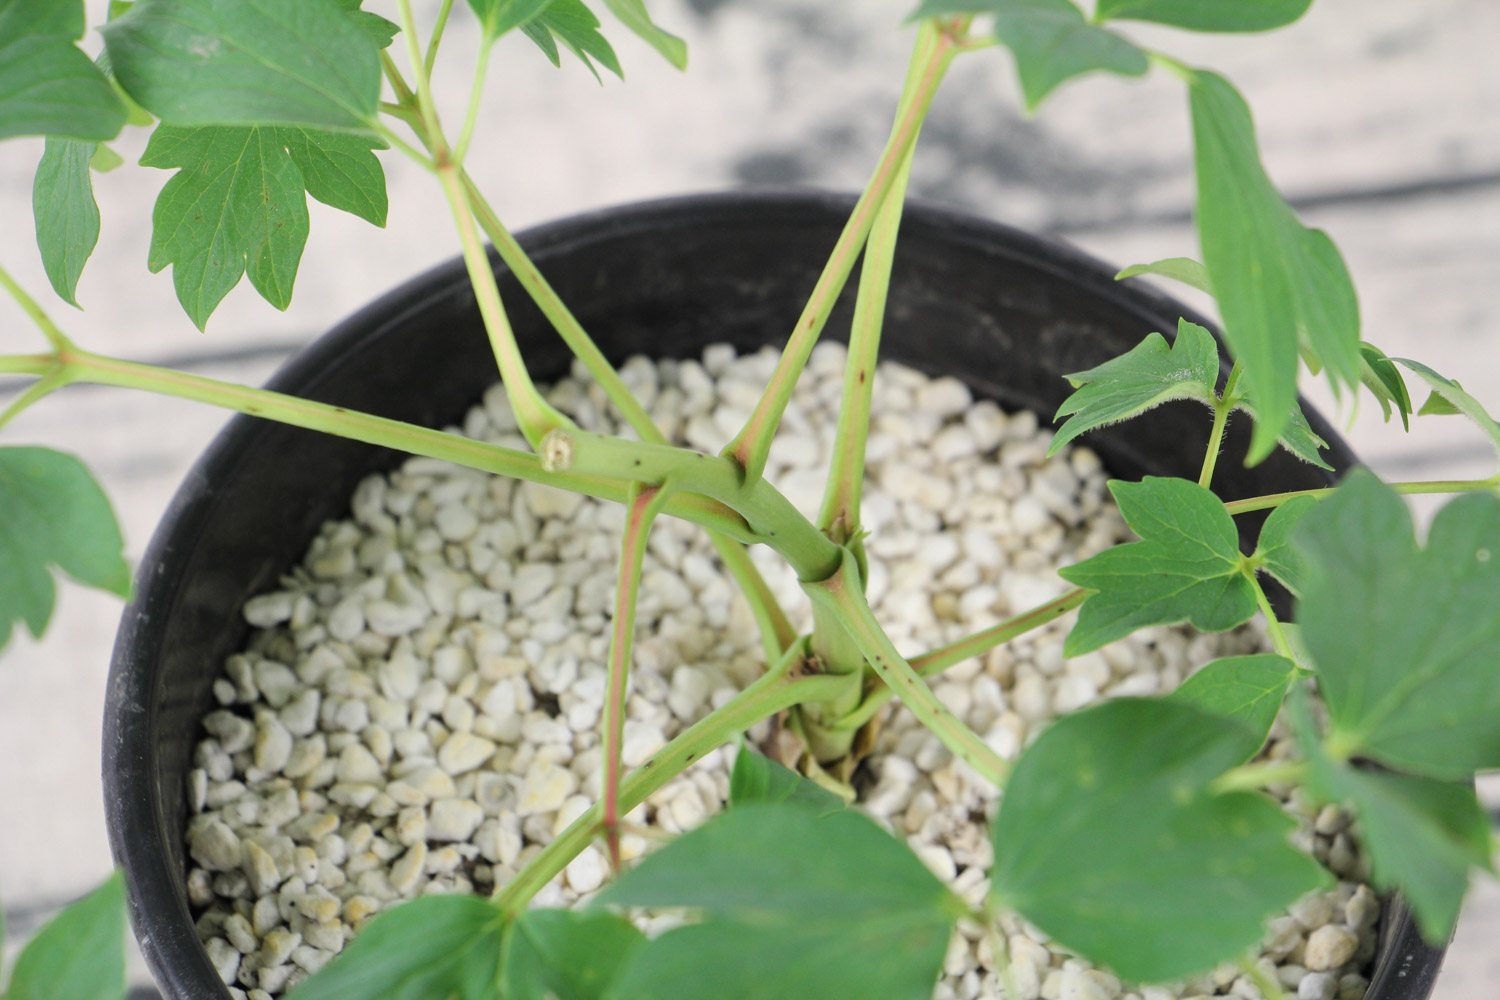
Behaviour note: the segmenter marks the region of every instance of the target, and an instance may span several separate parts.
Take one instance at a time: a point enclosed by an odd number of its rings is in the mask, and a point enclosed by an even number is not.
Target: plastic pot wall
[[[111,849],[127,874],[132,919],[147,960],[168,1000],[228,1000],[197,938],[185,894],[185,775],[225,657],[242,647],[248,632],[239,608],[297,562],[325,519],[347,517],[351,492],[362,476],[400,463],[396,452],[236,415],[192,470],[155,535],[139,571],[136,601],[125,610],[113,658],[104,731],[104,778]],[[743,351],[784,342],[853,203],[840,196],[743,194],[680,199],[599,212],[532,230],[521,242],[609,357],[616,362],[636,353],[673,357],[697,356],[705,344],[725,340]],[[1069,390],[1062,377],[1122,353],[1153,331],[1173,332],[1180,316],[1204,322],[1179,304],[1137,282],[1117,283],[1110,269],[1070,248],[933,208],[913,207],[906,213],[891,287],[882,354],[930,373],[953,375],[1006,409],[1033,409],[1045,424]],[[268,387],[428,426],[454,424],[496,376],[464,267],[456,260],[421,276],[362,310],[287,363]],[[1196,477],[1211,424],[1203,407],[1178,402],[1086,439],[1116,478],[1135,479],[1147,474]],[[1388,907],[1370,1000],[1425,1000],[1442,954],[1422,944],[1403,906]],[[1279,454],[1253,470],[1244,469],[1245,421],[1232,428],[1214,487],[1231,497],[1329,485],[1331,476]],[[517,335],[539,381],[561,376],[570,362],[565,348],[504,268],[496,264]],[[1321,419],[1309,412],[1314,430],[1333,443],[1332,464],[1345,468],[1355,459]],[[845,337],[853,290],[842,298],[824,336]],[[1242,531],[1258,532],[1256,519],[1241,518]]]

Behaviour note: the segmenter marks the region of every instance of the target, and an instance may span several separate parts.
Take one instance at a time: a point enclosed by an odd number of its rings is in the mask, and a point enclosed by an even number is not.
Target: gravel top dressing
[[[227,660],[189,777],[188,890],[210,958],[237,1000],[277,997],[330,960],[374,913],[421,893],[489,893],[601,796],[600,720],[622,507],[419,458],[358,486],[350,520],[328,524],[278,590],[248,601],[243,614],[257,629],[246,651]],[[1095,455],[1082,447],[1045,459],[1050,435],[1031,413],[1007,415],[957,382],[884,363],[876,380],[865,502],[871,604],[903,653],[916,654],[1054,598],[1067,588],[1054,571],[1128,538]],[[664,518],[649,536],[622,759],[633,767],[758,675],[763,658],[754,623],[697,526]],[[934,681],[935,694],[1009,760],[1054,717],[1110,697],[1169,692],[1193,663],[1264,648],[1256,630],[1190,638],[1182,629],[1148,628],[1086,656],[1061,658],[1069,617],[947,671]],[[992,849],[982,818],[993,814],[996,794],[898,706],[856,778],[862,806],[975,905],[985,896]],[[1342,880],[1271,921],[1260,961],[1299,1000],[1356,1000],[1364,995],[1380,907],[1346,817],[1282,789],[1300,840]],[[669,437],[713,453],[743,424],[776,360],[772,351],[742,357],[725,345],[706,348],[701,362],[630,360],[621,374]],[[1143,1000],[1261,993],[1234,965],[1184,983],[1135,987],[1066,954],[1023,921],[1006,918],[1012,973],[1020,1000]],[[802,511],[813,515],[825,481],[841,388],[843,347],[820,344],[783,422],[766,474]],[[691,829],[724,804],[734,749],[712,752],[630,814],[621,852],[629,859],[649,850],[651,837]],[[976,926],[961,922],[949,949],[936,998],[1003,997],[989,942]],[[538,906],[566,906],[599,890],[609,874],[604,854],[590,846],[535,898]],[[548,398],[587,430],[622,434],[596,386],[574,377],[552,387]],[[463,422],[468,435],[524,449],[502,389],[494,387]],[[757,563],[799,626],[811,624],[793,573],[770,552],[754,550]],[[677,922],[665,916],[644,921],[648,932]],[[1291,751],[1276,729],[1269,755]]]

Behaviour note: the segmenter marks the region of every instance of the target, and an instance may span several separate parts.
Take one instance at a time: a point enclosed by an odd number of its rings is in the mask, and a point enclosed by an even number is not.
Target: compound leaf
[[[10,1000],[119,1000],[126,992],[125,945],[126,927],[124,877],[118,871],[93,892],[64,909],[31,940],[17,958],[6,997]]]
[[[1287,658],[1270,653],[1222,658],[1211,662],[1194,672],[1167,699],[1187,703],[1207,714],[1235,722],[1233,730],[1243,738],[1237,763],[1248,762],[1264,745],[1296,670],[1295,664]]]
[[[1145,53],[1125,38],[1088,21],[1071,0],[925,0],[913,16],[917,18],[949,14],[974,13],[993,15],[995,34],[1014,56],[1027,109],[1034,110],[1054,88],[1072,77],[1103,69],[1125,76],[1141,76],[1149,69]]]
[[[1065,376],[1077,389],[1061,404],[1053,420],[1068,415],[1068,420],[1057,430],[1048,451],[1049,457],[1082,433],[1138,415],[1162,403],[1176,399],[1193,399],[1213,407],[1217,400],[1215,386],[1219,371],[1218,346],[1206,329],[1181,319],[1177,335],[1171,346],[1160,333],[1152,333],[1127,353],[1093,368]]]
[[[1177,700],[1120,699],[1058,719],[1024,751],[1008,784],[993,826],[995,861],[991,876],[997,898],[1067,947],[1131,980],[1152,982],[1181,977],[1237,955],[1261,937],[1264,918],[1327,880],[1327,874],[1316,861],[1292,848],[1287,837],[1294,823],[1276,803],[1259,793],[1209,791],[1212,780],[1242,760],[1247,738],[1236,725]]]
[[[84,266],[96,245],[100,229],[100,215],[93,191],[90,167],[97,150],[108,149],[95,143],[66,138],[48,137],[33,183],[33,209],[37,241],[47,276],[57,294],[71,305],[77,306],[76,287]]]
[[[1310,7],[1312,0],[1099,0],[1096,17],[1100,19],[1123,18],[1149,21],[1202,32],[1249,32],[1269,30],[1289,24],[1299,19]]]
[[[1201,631],[1225,631],[1251,618],[1257,607],[1252,584],[1246,576],[1233,521],[1213,492],[1184,479],[1148,477],[1138,483],[1111,481],[1109,485],[1124,518],[1142,540],[1115,547],[1058,572],[1068,582],[1097,591],[1084,601],[1076,624],[1064,643],[1065,656],[1088,652],[1145,626],[1189,621]]]
[[[0,0],[0,139],[21,135],[50,135],[93,141],[112,139],[125,123],[126,110],[106,77],[74,43],[86,30],[82,0]]]
[[[768,757],[743,746],[737,755],[731,775],[729,805],[735,807],[757,802],[770,803],[790,802],[803,805],[818,812],[828,812],[845,808],[845,802],[835,794]]]
[[[528,911],[515,921],[505,938],[499,995],[507,1000],[600,1000],[618,973],[647,939],[629,920],[607,912],[541,909]]]
[[[556,42],[560,41],[582,61],[596,79],[600,79],[595,60],[623,80],[623,73],[613,48],[598,30],[600,23],[591,11],[579,0],[554,0],[543,12],[520,25],[521,29],[543,52],[554,66],[561,66]]]
[[[79,582],[128,598],[131,588],[130,569],[123,556],[123,540],[108,499],[83,464],[73,456],[40,447],[0,447],[0,649],[9,641],[15,621],[23,621],[33,636],[40,637],[50,618],[55,600],[54,565]]]
[[[1422,407],[1423,413],[1455,413],[1465,415],[1484,433],[1496,450],[1500,453],[1500,425],[1473,396],[1468,393],[1455,381],[1442,376],[1424,364],[1407,359],[1389,359],[1407,368],[1428,384],[1436,398],[1446,405],[1437,404],[1431,399]]]
[[[1304,642],[1316,665],[1319,687],[1329,713],[1331,742],[1345,754],[1361,754],[1396,769],[1442,779],[1466,779],[1475,771],[1500,765],[1500,672],[1500,601],[1500,497],[1471,494],[1452,500],[1434,518],[1424,550],[1417,545],[1409,512],[1401,498],[1367,471],[1355,469],[1334,494],[1306,513],[1293,536],[1306,564],[1297,616]]]
[[[702,997],[708,982],[714,995],[739,1000],[816,996],[832,1000],[859,1000],[876,995],[901,1000],[924,1000],[932,994],[953,922],[965,909],[907,848],[858,812],[844,809],[823,813],[795,802],[739,804],[652,854],[601,894],[599,903],[632,906],[686,906],[700,909],[703,922],[668,932],[639,950],[609,994],[612,1000],[685,1000]]]
[[[337,130],[368,131],[376,113],[380,85],[379,40],[335,0],[138,0],[129,10],[102,28],[116,78],[141,106],[171,125],[285,125]]]
[[[1185,257],[1168,258],[1145,264],[1133,265],[1122,270],[1115,275],[1117,281],[1141,275],[1152,274],[1172,279],[1211,295],[1211,289],[1204,266],[1194,259]]]
[[[486,900],[470,896],[423,896],[375,916],[337,957],[294,990],[295,1000],[355,1000],[377,996],[385,1000],[430,1000],[433,996],[457,1000],[492,1000],[496,996],[506,924],[503,912]]]
[[[1360,374],[1358,302],[1341,255],[1324,232],[1305,228],[1271,182],[1260,162],[1250,111],[1241,96],[1224,78],[1207,71],[1191,71],[1189,76],[1198,187],[1197,218],[1206,271],[1224,320],[1226,340],[1243,367],[1247,395],[1257,402],[1257,415],[1249,460],[1262,460],[1276,445],[1296,404],[1300,342],[1305,341],[1312,357],[1325,368],[1336,389],[1342,384],[1358,386]]]

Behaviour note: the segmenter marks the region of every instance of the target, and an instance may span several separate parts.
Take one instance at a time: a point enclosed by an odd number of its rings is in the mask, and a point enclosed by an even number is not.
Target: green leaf
[[[1093,650],[1145,626],[1189,621],[1202,632],[1225,631],[1249,619],[1258,609],[1252,585],[1246,574],[1234,523],[1217,497],[1210,491],[1184,479],[1148,477],[1139,483],[1112,481],[1108,484],[1124,517],[1142,541],[1120,545],[1058,572],[1077,586],[1096,590],[1082,604],[1078,620],[1065,642],[1064,653],[1070,657]]]
[[[115,137],[125,122],[125,108],[105,76],[74,43],[86,30],[82,0],[0,0],[0,139],[23,135],[50,135],[98,142]]]
[[[200,330],[219,303],[247,271],[255,290],[279,310],[287,308],[309,228],[306,194],[382,226],[385,220],[386,202],[383,170],[370,149],[378,144],[372,138],[291,128],[213,127],[190,129],[162,125],[154,132],[141,159],[142,166],[182,169],[168,180],[156,202],[148,267],[155,273],[170,264],[179,301]]]
[[[31,940],[17,958],[6,997],[11,1000],[117,1000],[125,995],[125,941],[126,927],[124,877],[118,871],[93,892],[62,911]]]
[[[1158,982],[1199,971],[1238,954],[1261,938],[1263,919],[1328,879],[1322,867],[1290,846],[1287,837],[1294,823],[1274,802],[1255,792],[1210,793],[1208,783],[1242,760],[1246,737],[1233,724],[1172,700],[1119,699],[1058,719],[1024,751],[1008,784],[993,827],[995,862],[991,874],[996,896],[1066,947],[1132,981]]]
[[[116,77],[138,103],[171,125],[286,125],[338,130],[368,131],[376,115],[380,84],[378,41],[334,0],[139,0],[128,12],[101,28]]]
[[[379,49],[384,49],[389,46],[400,29],[398,25],[381,16],[360,9],[363,0],[335,0],[352,20],[359,27],[373,40]]]
[[[594,59],[623,80],[623,74],[616,55],[607,40],[598,31],[599,21],[580,0],[554,0],[545,11],[521,25],[521,29],[543,52],[554,66],[561,66],[557,44],[558,39],[583,62],[596,79],[600,79]]]
[[[1074,76],[1102,69],[1126,76],[1141,76],[1149,69],[1145,53],[1125,38],[1089,22],[1071,0],[924,0],[913,18],[963,13],[993,14],[995,34],[1014,56],[1027,109],[1033,111],[1055,87]]]
[[[124,164],[124,159],[108,145],[103,143],[94,144],[94,151],[89,160],[89,167],[93,172],[102,173],[108,173],[118,168]],[[92,198],[92,191],[90,185],[90,195]]]
[[[1425,550],[1418,547],[1403,499],[1365,470],[1355,469],[1335,493],[1305,514],[1293,538],[1306,563],[1297,619],[1317,669],[1319,687],[1329,712],[1331,741],[1343,756],[1359,753],[1396,769],[1443,779],[1467,779],[1476,770],[1500,766],[1500,670],[1500,518],[1500,498],[1472,493],[1449,502],[1432,521]]]
[[[802,805],[821,813],[845,809],[845,802],[835,794],[762,754],[742,746],[735,761],[731,776],[729,803],[732,808],[753,803],[775,803],[788,802]]]
[[[1099,0],[1096,19],[1125,18],[1149,21],[1202,32],[1251,32],[1268,30],[1289,24],[1299,19],[1311,5],[1312,0]]]
[[[131,590],[131,571],[123,556],[123,539],[107,498],[83,464],[73,456],[39,447],[0,447],[0,649],[9,641],[14,621],[24,621],[33,636],[40,637],[48,622],[56,599],[52,570],[54,565],[79,582],[128,598]]]
[[[1400,891],[1412,908],[1424,938],[1439,948],[1450,939],[1473,868],[1492,870],[1489,824],[1470,780],[1449,782],[1350,766],[1330,760],[1317,739],[1306,698],[1297,696],[1290,702],[1292,725],[1311,768],[1306,790],[1319,800],[1344,804],[1358,821],[1361,844],[1371,863],[1372,880],[1378,889]]]
[[[1135,265],[1123,269],[1115,276],[1117,280],[1148,274],[1154,274],[1172,279],[1211,295],[1211,290],[1206,271],[1201,263],[1191,258],[1183,257],[1176,257],[1159,260],[1151,263]]]
[[[894,1000],[925,1000],[932,994],[953,922],[965,909],[907,848],[861,814],[845,809],[822,814],[795,802],[739,804],[645,858],[600,895],[599,903],[621,906],[686,906],[700,909],[704,922],[668,932],[641,949],[609,994],[612,1000],[701,1000],[707,982],[716,998],[770,1000],[811,995],[827,1000],[863,1000],[876,995]]]
[[[1455,381],[1445,378],[1427,366],[1413,360],[1396,358],[1391,360],[1409,369],[1430,386],[1435,395],[1445,401],[1452,410],[1467,417],[1484,433],[1496,450],[1500,453],[1500,426],[1476,399],[1468,393]],[[1430,400],[1422,409],[1425,413],[1432,404]],[[1443,410],[1434,410],[1431,412],[1448,412]]]
[[[1260,162],[1250,111],[1236,90],[1221,76],[1199,70],[1189,74],[1198,186],[1197,218],[1206,270],[1225,323],[1226,340],[1243,367],[1247,394],[1258,403],[1249,461],[1261,461],[1274,447],[1296,404],[1300,336],[1335,385],[1357,386],[1360,374],[1358,305],[1349,275],[1337,248],[1323,232],[1306,228],[1271,183]]]
[[[1212,407],[1218,399],[1215,388],[1219,372],[1218,345],[1206,329],[1181,319],[1177,335],[1170,347],[1162,335],[1154,332],[1125,354],[1093,368],[1065,376],[1077,389],[1058,409],[1053,422],[1067,414],[1069,418],[1056,432],[1048,452],[1049,458],[1076,437],[1088,431],[1135,416],[1165,402],[1176,399],[1193,399]]]
[[[1394,363],[1378,347],[1362,341],[1360,345],[1361,361],[1361,381],[1373,394],[1381,406],[1385,420],[1389,422],[1392,406],[1396,409],[1402,421],[1404,429],[1409,430],[1409,416],[1412,411],[1412,405],[1403,379]]]
[[[503,912],[486,900],[470,896],[423,896],[384,912],[372,919],[334,960],[294,989],[293,1000],[362,1000],[376,996],[384,1000],[494,1000],[501,974],[500,959],[506,924]]]
[[[1305,567],[1301,551],[1291,543],[1292,533],[1305,514],[1319,502],[1314,497],[1298,496],[1286,501],[1276,508],[1267,519],[1261,530],[1256,551],[1253,558],[1259,561],[1262,567],[1295,594],[1300,594],[1304,586]]]
[[[509,1000],[599,1000],[622,968],[645,942],[645,937],[631,922],[610,913],[542,909],[525,912],[514,924],[505,938],[499,996]]]
[[[484,36],[491,41],[535,18],[551,5],[554,0],[468,0],[469,5],[479,19]]]
[[[33,207],[37,241],[48,278],[57,294],[71,305],[77,306],[76,287],[85,263],[96,245],[100,229],[100,217],[92,186],[90,163],[97,149],[105,149],[95,143],[72,139],[49,137],[36,172],[33,188]]]
[[[1288,685],[1296,672],[1296,665],[1284,656],[1259,654],[1223,658],[1210,662],[1195,672],[1168,696],[1168,700],[1186,703],[1209,715],[1233,721],[1237,725],[1231,729],[1243,738],[1237,763],[1242,763],[1252,758],[1264,744],[1284,699]]]
[[[663,30],[653,23],[642,0],[603,0],[605,5],[626,27],[653,47],[677,69],[685,71],[687,64],[687,47],[682,39]]]

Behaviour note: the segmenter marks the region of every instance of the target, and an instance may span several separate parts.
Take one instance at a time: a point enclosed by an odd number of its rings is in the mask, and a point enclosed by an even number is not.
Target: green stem
[[[420,120],[420,115],[415,109],[406,104],[386,101],[381,101],[378,106],[380,112],[395,118],[415,128]]]
[[[864,691],[865,658],[859,644],[850,633],[838,611],[815,603],[813,607],[813,629],[810,648],[827,674],[847,677],[848,683],[843,691],[828,701],[806,706],[801,710],[802,733],[814,758],[819,764],[830,763],[849,756],[858,730],[838,726],[839,721],[859,707]]]
[[[36,381],[0,412],[0,428],[2,428],[27,408],[57,389],[62,387],[70,381],[66,374],[55,367]]]
[[[1239,964],[1242,970],[1252,981],[1260,991],[1262,1000],[1288,1000],[1288,996],[1277,979],[1273,976],[1267,974],[1263,968],[1257,964],[1252,956],[1241,957]]]
[[[29,316],[55,350],[61,352],[69,349],[73,346],[69,340],[35,301],[20,285],[16,283],[4,268],[0,268],[0,283]]]
[[[603,823],[612,867],[616,872],[620,871],[618,794],[624,718],[637,605],[647,538],[654,519],[669,494],[668,487],[632,484],[622,541],[608,669],[608,696],[606,700],[604,746],[606,762]]]
[[[404,79],[388,50],[382,50],[380,56],[383,73],[390,84],[400,106],[416,111],[417,107],[416,95]]]
[[[839,570],[822,582],[804,583],[804,588],[816,606],[820,604],[841,615],[847,627],[874,670],[928,729],[938,736],[945,746],[987,780],[1002,788],[1009,773],[1009,765],[976,734],[943,705],[896,649],[875,618],[859,586],[858,572],[853,555],[845,549]]]
[[[537,389],[524,362],[502,303],[494,273],[479,238],[471,208],[453,163],[439,165],[438,172],[463,244],[463,255],[483,321],[510,401],[523,434],[535,448],[549,432],[573,428],[573,422],[549,404]]]
[[[757,537],[787,559],[802,580],[814,581],[826,578],[839,568],[841,549],[820,532],[785,497],[763,479],[747,482],[734,461],[672,446],[632,442],[575,430],[551,434],[542,445],[543,455],[566,459],[553,467],[572,470],[584,475],[627,481],[662,482],[671,480],[675,488],[715,498],[742,516]]]
[[[765,392],[744,427],[722,452],[735,460],[751,482],[761,477],[774,434],[789,401],[796,383],[873,224],[875,214],[888,195],[941,82],[956,53],[954,38],[926,21],[919,32],[895,125],[870,181],[858,201],[835,246],[796,325]]]
[[[1277,653],[1296,663],[1296,658],[1279,620],[1272,608],[1253,566],[1247,566],[1243,572],[1250,583],[1260,609],[1266,619],[1268,630],[1274,647]]]
[[[797,639],[797,634],[775,596],[759,571],[751,560],[744,544],[716,532],[710,532],[709,537],[726,569],[737,583],[756,621],[768,664],[776,662]]]
[[[448,159],[448,151],[442,132],[440,121],[431,91],[430,79],[425,67],[425,60],[417,33],[410,0],[398,0],[401,26],[410,64],[416,80],[416,98],[426,125],[428,144],[436,161],[440,164]]]
[[[1221,401],[1214,406],[1214,418],[1209,440],[1198,482],[1201,487],[1208,488],[1210,484],[1223,441],[1227,420],[1232,408]]]
[[[890,191],[877,213],[866,245],[853,318],[836,435],[832,449],[833,458],[817,525],[842,545],[859,535],[861,499],[874,379],[897,238],[913,156],[909,149],[898,169]]]
[[[481,471],[531,481],[622,503],[628,498],[628,482],[546,470],[534,455],[415,425],[279,393],[232,384],[204,377],[97,355],[74,348],[56,355],[0,357],[0,373],[46,375],[54,366],[71,381],[118,386],[196,401],[299,427],[450,462]],[[702,496],[674,495],[663,512],[698,523],[747,543],[760,542],[742,518],[722,504]]]
[[[486,75],[493,40],[486,35],[482,41],[479,50],[465,118],[452,154],[453,164],[462,165],[476,127],[483,96],[483,86]]]
[[[1049,602],[967,637],[911,659],[910,664],[922,678],[931,677],[946,669],[1053,621],[1080,605],[1093,591],[1081,588],[1072,590]],[[884,685],[868,693],[855,711],[840,719],[837,724],[839,729],[858,729],[871,719],[895,694],[890,687]]]
[[[1291,785],[1299,783],[1306,777],[1309,767],[1306,761],[1281,759],[1256,761],[1241,765],[1226,772],[1211,783],[1210,790],[1216,794],[1234,791],[1260,790],[1273,785]]]
[[[442,0],[433,30],[433,34],[429,42],[423,62],[423,68],[426,75],[430,78],[439,47],[453,4],[453,0]]]
[[[394,132],[381,123],[377,122],[374,127],[383,140],[391,146],[428,171],[433,171],[437,169],[434,161],[411,145],[403,140]]]
[[[620,782],[618,808],[626,813],[681,773],[686,767],[759,721],[802,702],[819,700],[829,695],[844,680],[823,675],[799,676],[796,671],[806,657],[806,646],[800,642],[787,652],[776,666],[727,703],[686,730]],[[591,842],[602,818],[602,803],[596,803],[546,846],[511,882],[496,891],[494,901],[511,916],[520,914],[530,899]]]
[[[1500,492],[1500,476],[1478,480],[1450,480],[1399,482],[1385,484],[1398,493],[1405,495],[1410,495],[1481,492]],[[1225,509],[1232,515],[1274,508],[1296,497],[1307,496],[1322,498],[1334,493],[1334,487],[1285,492],[1226,502]]]

